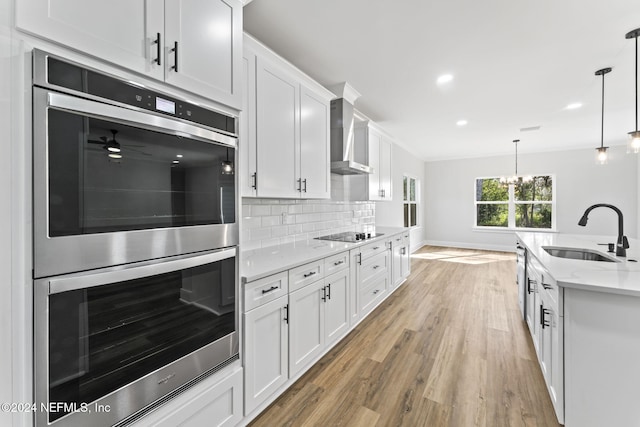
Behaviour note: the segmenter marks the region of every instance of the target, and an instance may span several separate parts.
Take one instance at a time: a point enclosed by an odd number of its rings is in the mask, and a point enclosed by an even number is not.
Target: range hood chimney
[[[343,175],[353,175],[370,174],[374,170],[368,165],[367,150],[355,148],[354,125],[354,109],[353,104],[360,94],[351,87],[348,83],[344,82],[329,89],[339,97],[331,102],[330,118],[331,128],[331,173]]]

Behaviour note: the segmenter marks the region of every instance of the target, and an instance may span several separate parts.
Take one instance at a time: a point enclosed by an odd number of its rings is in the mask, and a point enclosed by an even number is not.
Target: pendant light
[[[229,159],[229,150],[227,147],[226,152],[226,160],[222,161],[221,166],[221,173],[224,175],[233,175],[234,173],[233,163]]]
[[[597,76],[602,75],[602,84],[601,117],[601,143],[600,147],[596,148],[596,162],[599,164],[606,164],[608,160],[608,155],[607,151],[609,147],[605,147],[603,144],[604,126],[604,79],[606,74],[612,71],[612,68],[608,67],[596,71],[595,74]]]
[[[516,139],[512,141],[515,145],[515,173],[513,176],[505,177],[500,177],[500,183],[506,186],[519,183],[528,182],[534,179],[530,176],[524,177],[518,175],[518,153],[517,149],[519,140]]]
[[[635,38],[635,113],[635,131],[629,132],[629,137],[627,149],[627,152],[636,154],[640,152],[640,131],[638,125],[638,38],[640,35],[640,27],[634,30],[627,33],[624,38],[628,39]]]

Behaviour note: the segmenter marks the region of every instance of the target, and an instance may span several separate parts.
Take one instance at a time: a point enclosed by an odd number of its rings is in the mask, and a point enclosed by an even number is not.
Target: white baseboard
[[[467,249],[472,249],[485,250],[505,252],[515,252],[515,246],[503,245],[478,244],[476,243],[454,242],[444,241],[427,240],[423,243],[427,245],[438,246]]]

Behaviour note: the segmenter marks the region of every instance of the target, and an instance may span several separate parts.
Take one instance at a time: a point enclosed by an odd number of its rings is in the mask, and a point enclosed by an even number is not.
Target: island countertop
[[[311,239],[241,252],[240,273],[243,283],[250,282],[306,263],[311,262],[373,242],[385,239],[389,236],[407,231],[407,228],[399,227],[377,227],[374,232],[382,235],[357,243],[350,243]]]
[[[607,253],[607,247],[599,244],[611,243],[616,241],[615,236],[574,235],[559,233],[518,232],[517,236],[526,249],[541,263],[548,273],[561,287],[636,296],[640,297],[640,252],[640,239],[628,239],[630,247],[627,251],[626,258],[617,256],[613,253]],[[543,248],[550,246],[571,249],[587,249],[598,252],[604,256],[614,258],[619,262],[588,261],[555,257],[546,252]]]

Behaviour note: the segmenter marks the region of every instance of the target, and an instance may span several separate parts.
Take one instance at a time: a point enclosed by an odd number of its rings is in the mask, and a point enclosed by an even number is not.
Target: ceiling
[[[254,0],[244,7],[244,29],[326,87],[346,81],[363,95],[355,103],[356,108],[376,122],[412,153],[426,160],[513,154],[513,139],[520,139],[519,152],[536,152],[580,148],[594,148],[600,144],[602,78],[594,75],[596,70],[606,67],[614,68],[605,78],[605,110],[604,143],[609,146],[626,144],[626,135],[635,128],[634,82],[635,42],[624,37],[627,32],[640,26],[640,3],[636,0],[540,0],[536,1],[514,0],[332,0],[312,1],[290,0]],[[449,84],[437,85],[435,81],[442,73],[455,76]],[[577,102],[584,104],[581,108],[570,110],[564,107]],[[469,122],[461,128],[455,123],[463,118]],[[540,125],[537,131],[520,130]]]

